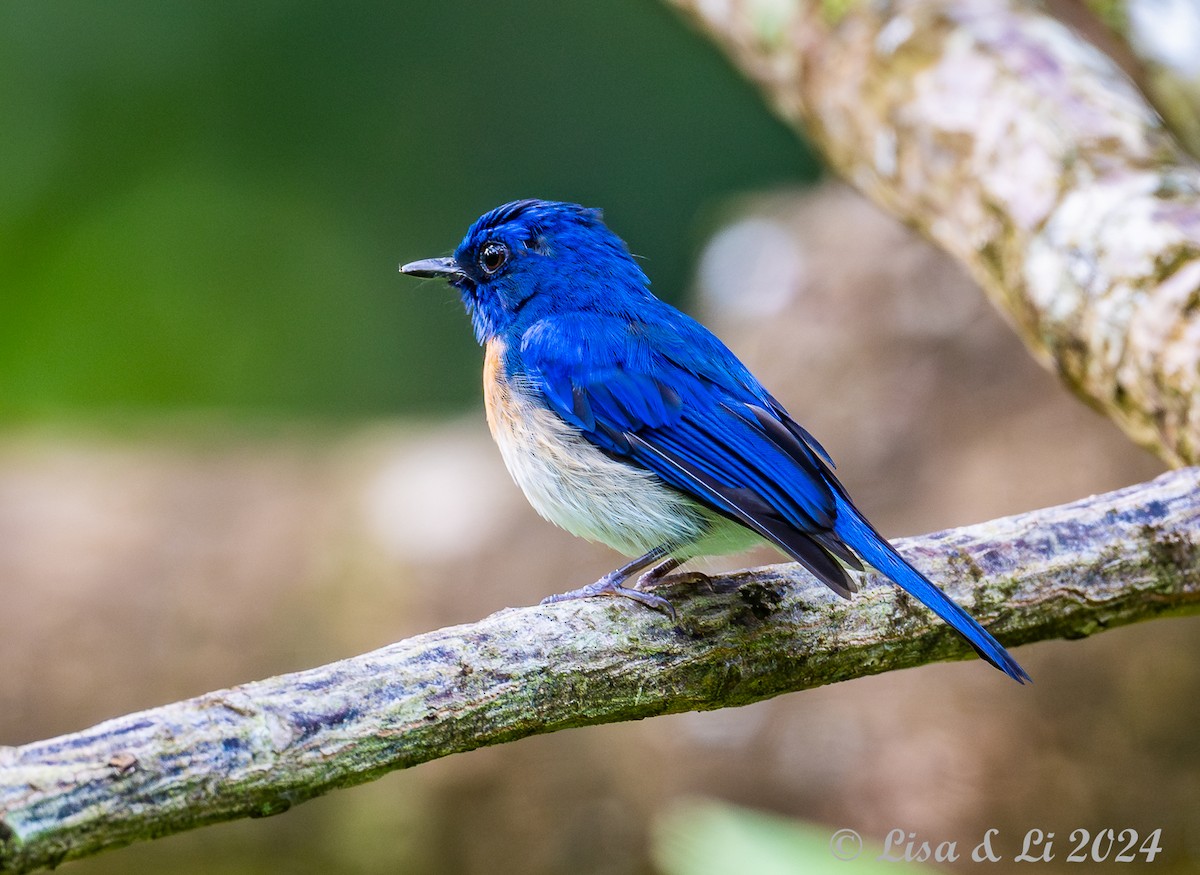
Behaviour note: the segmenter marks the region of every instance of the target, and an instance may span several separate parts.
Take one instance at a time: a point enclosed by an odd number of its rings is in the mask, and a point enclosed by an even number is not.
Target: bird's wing
[[[522,337],[519,359],[530,387],[541,392],[549,406],[602,450],[648,469],[674,487],[753,530],[795,558],[838,593],[847,597],[856,587],[841,563],[860,570],[860,562],[833,532],[837,493],[845,494],[830,469],[827,454],[759,384],[737,358],[706,329],[674,310],[666,318],[650,322],[590,314],[560,315],[532,326]]]

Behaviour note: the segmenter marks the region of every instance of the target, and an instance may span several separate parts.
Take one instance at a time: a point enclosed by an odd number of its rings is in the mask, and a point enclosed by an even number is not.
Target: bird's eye
[[[484,272],[490,275],[494,274],[504,266],[509,257],[509,251],[507,246],[499,242],[489,241],[482,246],[479,256],[479,262]]]

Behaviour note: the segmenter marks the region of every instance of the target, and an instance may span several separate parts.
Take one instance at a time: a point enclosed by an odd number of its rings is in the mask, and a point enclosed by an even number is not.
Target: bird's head
[[[489,211],[473,223],[452,257],[425,259],[400,266],[401,273],[422,277],[442,277],[459,289],[480,342],[532,323],[553,313],[588,309],[619,313],[638,299],[650,296],[647,277],[632,259],[624,242],[604,225],[600,211],[573,204],[536,200],[519,200]]]

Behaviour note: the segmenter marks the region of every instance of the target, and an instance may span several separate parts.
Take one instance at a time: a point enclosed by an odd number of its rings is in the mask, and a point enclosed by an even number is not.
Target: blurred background
[[[1162,468],[1038,368],[969,279],[923,241],[823,175],[810,150],[778,122],[713,49],[659,4],[408,3],[102,4],[8,0],[0,6],[0,662],[0,744],[17,744],[84,727],[110,716],[371,649],[436,626],[466,621],[595,579],[618,558],[541,523],[509,480],[482,423],[479,352],[452,292],[397,276],[400,261],[449,253],[477,214],[513,197],[540,196],[600,206],[652,276],[657,292],[712,324],[835,455],[849,488],[886,535],[914,534],[1061,502],[1150,478]],[[636,873],[694,871],[677,851],[714,832],[689,799],[716,800],[807,822],[818,836],[851,827],[878,843],[895,827],[970,849],[994,826],[1007,872],[1027,830],[1163,829],[1155,872],[1192,872],[1200,857],[1200,755],[1187,702],[1200,700],[1200,624],[1188,619],[1159,621],[1076,642],[1048,642],[1017,653],[1037,683],[1023,690],[975,661],[888,674],[736,709],[566,732],[453,757],[308,803],[276,819],[221,825],[65,866],[83,872]],[[1039,871],[1070,870],[1062,851]]]

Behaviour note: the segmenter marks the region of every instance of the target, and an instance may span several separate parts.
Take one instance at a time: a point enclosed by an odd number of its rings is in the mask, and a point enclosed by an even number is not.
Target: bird
[[[766,541],[795,560],[838,595],[850,599],[864,560],[954,628],[982,658],[1021,684],[1030,677],[995,638],[893,548],[857,508],[834,472],[833,459],[722,341],[700,323],[651,293],[649,280],[622,239],[607,227],[600,210],[563,202],[524,198],[495,208],[476,219],[452,255],[401,264],[401,274],[445,280],[458,291],[484,355],[484,398],[488,425],[510,474],[538,514],[574,535],[603,543],[633,559],[590,585],[546,598],[543,603],[605,595],[623,596],[675,616],[670,602],[645,588],[694,557],[735,553]]]

